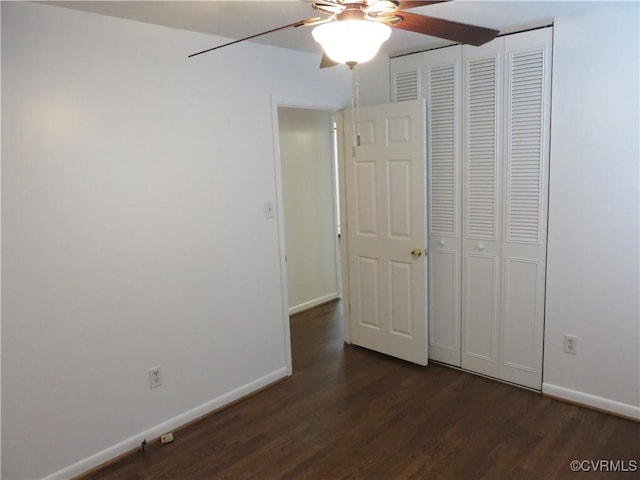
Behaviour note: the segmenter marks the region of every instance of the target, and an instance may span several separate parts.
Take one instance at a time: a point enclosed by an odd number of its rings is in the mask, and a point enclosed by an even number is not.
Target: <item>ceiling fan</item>
[[[260,36],[288,28],[315,27],[312,32],[314,39],[323,46],[324,53],[320,68],[327,67],[342,63],[347,64],[351,69],[356,64],[370,60],[378,51],[382,43],[388,39],[393,28],[424,34],[475,46],[481,45],[495,38],[499,31],[491,29],[404,11],[408,9],[440,3],[448,0],[415,1],[411,0],[323,0],[309,2],[313,8],[325,16],[310,18],[282,26],[188,55],[192,57]]]

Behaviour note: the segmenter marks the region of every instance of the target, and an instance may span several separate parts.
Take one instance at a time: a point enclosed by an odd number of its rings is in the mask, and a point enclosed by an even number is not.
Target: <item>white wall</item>
[[[557,18],[555,22],[552,104],[551,163],[544,381],[543,391],[640,418],[640,401],[639,170],[639,104],[639,11],[637,2],[610,4],[581,15]],[[578,355],[574,356],[562,353],[564,333],[578,336]]]
[[[33,3],[2,2],[2,478],[34,478],[54,474],[67,478],[249,391],[287,374],[286,316],[280,277],[278,219],[265,219],[264,201],[276,198],[271,95],[298,97],[319,102],[349,103],[350,81],[347,69],[318,70],[317,56],[246,43],[190,60],[186,55],[218,43],[222,39]],[[164,369],[164,385],[150,391],[146,369],[160,364]]]
[[[289,313],[296,313],[338,297],[336,258],[336,238],[333,165],[331,123],[331,112],[325,110],[281,107],[278,111],[278,124],[280,139],[280,155],[282,167],[283,204],[286,244]]]

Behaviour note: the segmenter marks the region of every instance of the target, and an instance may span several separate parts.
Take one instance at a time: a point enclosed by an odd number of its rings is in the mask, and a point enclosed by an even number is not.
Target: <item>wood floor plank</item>
[[[569,463],[573,460],[607,460],[640,463],[640,424],[545,397],[536,393],[438,365],[422,367],[343,343],[340,302],[332,302],[291,317],[293,372],[292,377],[175,432],[175,442],[167,445],[151,444],[145,456],[136,452],[78,478],[85,480],[124,479],[136,480],[245,479],[486,479],[640,478],[637,472],[572,472]]]

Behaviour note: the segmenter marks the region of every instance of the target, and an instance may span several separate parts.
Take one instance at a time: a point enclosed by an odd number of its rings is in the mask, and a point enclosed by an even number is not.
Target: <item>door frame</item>
[[[273,146],[275,193],[275,201],[277,229],[279,252],[281,300],[283,333],[285,352],[284,362],[287,376],[293,375],[292,364],[291,339],[289,315],[288,283],[286,257],[286,244],[284,216],[282,170],[280,139],[280,132],[278,116],[278,107],[284,107],[306,109],[312,109],[328,111],[335,115],[338,123],[337,139],[338,143],[338,165],[340,161],[342,146],[342,137],[338,117],[339,110],[343,108],[340,104],[296,97],[291,97],[272,94],[271,99]],[[336,254],[341,254],[343,249],[339,250]],[[337,269],[338,276],[342,273]]]
[[[343,314],[343,339],[345,343],[351,344],[351,324],[350,317],[351,313],[350,302],[349,279],[349,262],[348,247],[349,243],[348,228],[347,201],[346,174],[346,160],[348,157],[347,149],[348,147],[344,137],[344,109],[336,113],[336,126],[338,180],[341,219],[340,217],[341,234],[339,245],[339,252],[341,260],[341,279]]]

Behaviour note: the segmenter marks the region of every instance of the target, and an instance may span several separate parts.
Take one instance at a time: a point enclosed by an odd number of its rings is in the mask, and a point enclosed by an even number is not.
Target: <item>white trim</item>
[[[348,223],[346,203],[346,161],[347,157],[346,146],[344,139],[344,111],[336,112],[336,116],[338,151],[338,181],[340,193],[340,214],[341,236],[339,242],[341,265],[341,284],[342,290],[341,295],[342,301],[343,323],[343,339],[345,343],[351,344],[350,304],[349,279],[348,233]]]
[[[280,102],[276,96],[272,96],[272,128],[274,155],[274,172],[276,199],[276,215],[278,235],[279,253],[280,275],[281,303],[283,315],[282,319],[285,362],[288,376],[292,374],[292,360],[290,328],[288,310],[289,306],[287,269],[286,258],[286,241],[284,219],[282,172],[281,152],[279,136],[279,132],[278,109]]]
[[[613,400],[560,386],[547,383],[542,383],[542,393],[549,396],[614,414],[640,421],[640,407],[623,403]]]
[[[118,443],[84,459],[47,476],[45,479],[65,479],[75,477],[138,447],[144,439],[152,439],[186,424],[267,386],[287,376],[286,368],[281,368],[262,377],[172,418]]]
[[[288,107],[310,109],[315,109],[336,112],[344,107],[338,103],[334,102],[313,101],[307,98],[283,96],[274,94],[272,97],[272,104],[275,108],[277,116],[277,107]]]
[[[334,232],[336,287],[336,298],[341,298],[340,295],[343,280],[342,273],[342,254],[340,242],[341,236],[341,230],[338,228],[340,224],[340,207],[341,209],[340,192],[339,163],[341,143],[339,139],[340,133],[338,122],[338,117],[341,112],[333,112],[331,116],[331,142],[332,164],[333,208],[333,222]]]
[[[338,292],[334,292],[311,300],[297,305],[289,308],[289,316],[312,308],[332,300],[339,298]]]

